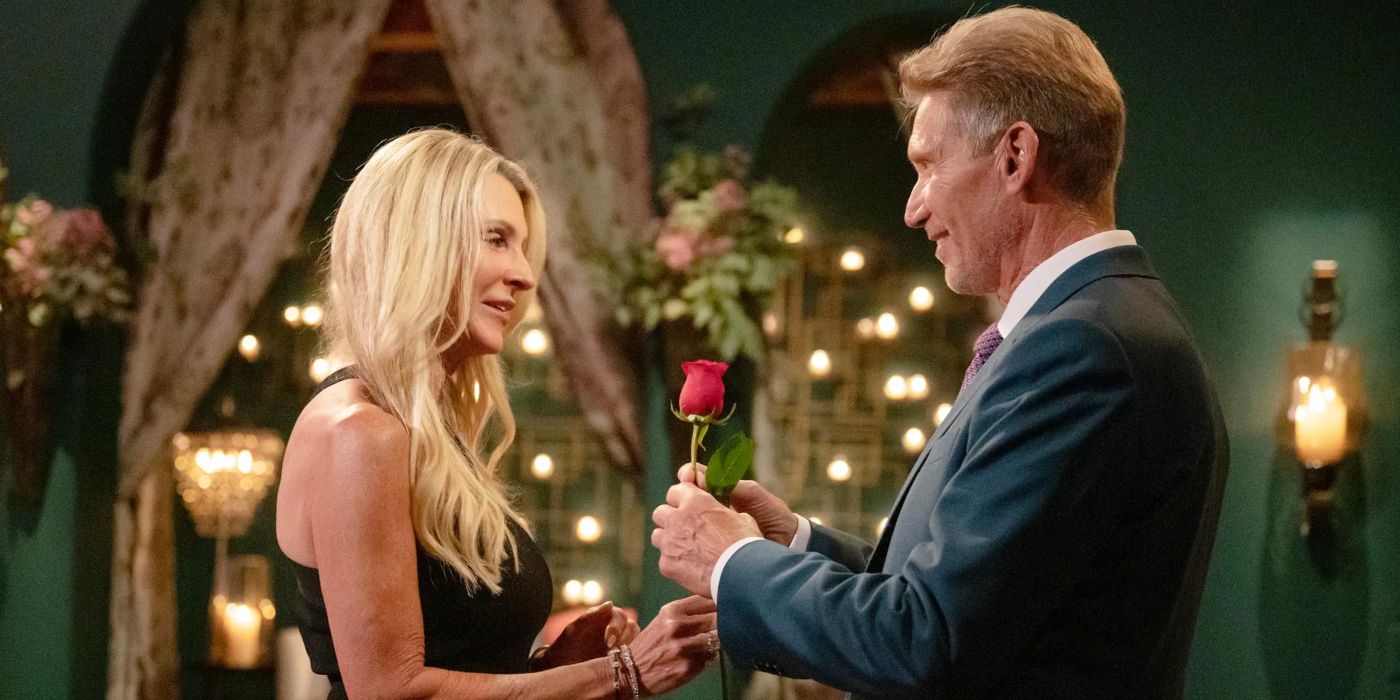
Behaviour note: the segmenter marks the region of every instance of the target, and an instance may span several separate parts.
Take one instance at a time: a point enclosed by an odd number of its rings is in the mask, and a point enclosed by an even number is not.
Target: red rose
[[[686,379],[681,391],[679,401],[680,412],[688,416],[719,416],[724,406],[724,388],[722,377],[728,367],[727,363],[702,360],[682,363],[682,368],[686,375]]]

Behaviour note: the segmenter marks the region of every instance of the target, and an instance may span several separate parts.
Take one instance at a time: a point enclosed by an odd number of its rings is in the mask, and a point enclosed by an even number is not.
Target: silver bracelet
[[[639,699],[641,690],[637,670],[629,646],[624,644],[620,646],[620,650],[622,658],[627,669],[629,679],[631,684],[632,694],[634,700]]]
[[[615,700],[621,700],[621,664],[619,660],[620,652],[618,649],[610,649],[608,654],[611,670],[611,678]]]

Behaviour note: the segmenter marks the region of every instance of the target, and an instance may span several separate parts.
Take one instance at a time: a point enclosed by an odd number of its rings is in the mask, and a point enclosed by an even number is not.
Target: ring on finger
[[[710,630],[706,636],[706,655],[712,658],[717,656],[720,650],[720,641],[718,635],[717,630]]]

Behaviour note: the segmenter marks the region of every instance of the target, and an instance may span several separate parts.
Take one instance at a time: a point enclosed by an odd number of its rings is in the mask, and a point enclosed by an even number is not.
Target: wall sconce
[[[1337,265],[1334,260],[1313,261],[1310,283],[1304,295],[1301,317],[1309,332],[1309,342],[1289,348],[1286,357],[1285,415],[1277,435],[1281,448],[1293,455],[1303,467],[1305,515],[1301,528],[1305,536],[1329,514],[1338,464],[1357,447],[1365,411],[1361,375],[1361,354],[1358,349],[1334,343],[1332,336],[1342,317],[1337,282]]]
[[[192,516],[199,536],[215,538],[214,584],[210,600],[210,663],[227,668],[261,668],[269,663],[275,611],[271,602],[270,569],[265,558],[254,555],[229,558],[227,551],[228,538],[244,534],[269,487],[275,482],[277,465],[285,445],[273,431],[255,430],[199,433],[178,433],[173,439],[177,491]]]

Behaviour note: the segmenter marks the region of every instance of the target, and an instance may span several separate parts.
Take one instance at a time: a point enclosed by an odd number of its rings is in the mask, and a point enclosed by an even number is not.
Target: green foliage
[[[722,153],[705,152],[690,146],[680,146],[663,170],[659,194],[668,212],[655,222],[644,244],[612,255],[593,255],[606,287],[614,295],[616,320],[624,327],[654,328],[661,323],[690,320],[726,361],[741,355],[759,359],[763,352],[763,337],[756,317],[767,304],[779,280],[791,268],[793,256],[780,237],[792,224],[797,200],[795,191],[772,181],[760,182],[747,189],[744,184],[750,157],[739,148],[730,146]]]

